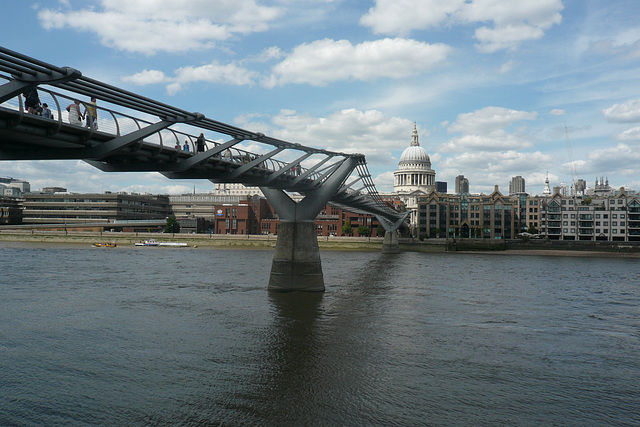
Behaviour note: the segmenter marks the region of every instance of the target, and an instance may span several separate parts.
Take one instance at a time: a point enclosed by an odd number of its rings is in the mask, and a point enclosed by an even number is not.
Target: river
[[[266,292],[273,250],[186,248],[91,248],[75,245],[53,245],[0,242],[0,425],[40,426],[71,425],[313,426],[528,425],[636,425],[640,424],[640,265],[637,259],[557,257],[438,253],[434,254],[321,251],[327,292],[314,294]]]

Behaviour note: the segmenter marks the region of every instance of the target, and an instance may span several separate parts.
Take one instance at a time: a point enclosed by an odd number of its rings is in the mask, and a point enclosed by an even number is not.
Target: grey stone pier
[[[305,192],[305,198],[296,203],[283,190],[264,187],[260,187],[269,202],[281,219],[268,287],[269,291],[308,291],[323,292],[325,288],[320,256],[315,227],[315,219],[318,214],[357,165],[358,158],[350,157],[345,159],[321,185],[310,191]]]
[[[324,291],[325,289],[319,250],[314,222],[294,222],[284,221],[280,223],[268,288],[277,291],[289,291],[293,290],[306,291]]]
[[[397,233],[396,231],[385,231],[385,234],[382,247],[382,253],[388,254],[389,253],[399,253],[399,243]]]

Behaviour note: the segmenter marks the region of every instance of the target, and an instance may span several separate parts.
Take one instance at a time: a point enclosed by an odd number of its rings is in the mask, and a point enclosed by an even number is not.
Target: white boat
[[[154,239],[149,239],[142,242],[137,242],[136,241],[135,246],[151,246],[174,247],[187,247],[188,245],[187,243],[181,242],[160,242]]]

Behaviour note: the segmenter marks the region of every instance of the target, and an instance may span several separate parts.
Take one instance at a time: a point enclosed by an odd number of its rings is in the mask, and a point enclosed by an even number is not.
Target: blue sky
[[[491,192],[496,184],[505,195],[511,176],[523,175],[529,193],[541,194],[547,171],[552,185],[572,182],[572,160],[578,176],[592,186],[597,177],[607,176],[612,186],[640,190],[640,3],[636,0],[382,0],[367,1],[327,0],[135,0],[64,0],[44,2],[6,0],[1,3],[0,33],[3,46],[58,65],[75,67],[86,75],[184,109],[204,113],[207,117],[305,145],[366,154],[371,173],[380,191],[390,191],[401,152],[410,144],[413,122],[417,123],[421,144],[430,154],[437,181],[447,181],[451,190],[456,175],[463,174],[469,179],[471,192]],[[79,161],[49,162],[1,162],[0,175],[29,180],[33,190],[56,184],[77,192],[128,191],[172,194],[213,189],[210,181],[172,181],[154,173],[105,174]]]

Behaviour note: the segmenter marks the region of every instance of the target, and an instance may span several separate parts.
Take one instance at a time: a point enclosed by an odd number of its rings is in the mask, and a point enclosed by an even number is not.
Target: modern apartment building
[[[640,195],[629,195],[623,191],[618,193],[602,196],[564,196],[557,192],[550,197],[543,199],[540,207],[541,212],[540,233],[551,240],[575,240],[640,241]]]

